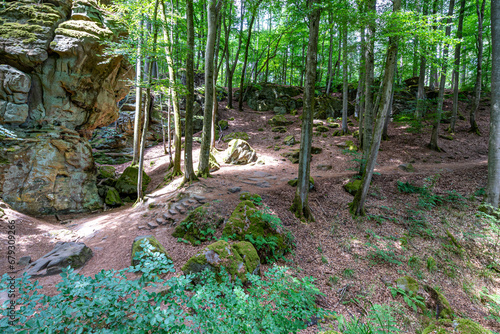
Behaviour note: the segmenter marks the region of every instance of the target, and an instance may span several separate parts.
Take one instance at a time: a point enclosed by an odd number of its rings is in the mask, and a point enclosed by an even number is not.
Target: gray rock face
[[[95,0],[53,0],[44,3],[34,0],[14,1],[0,4],[0,81],[0,177],[0,194],[14,209],[33,214],[42,214],[56,212],[77,212],[91,210],[103,204],[97,193],[94,162],[91,149],[87,141],[94,129],[111,123],[118,118],[117,102],[125,96],[129,89],[125,82],[134,75],[133,69],[121,56],[104,55],[105,40],[117,40],[124,33],[106,13],[99,9]]]
[[[285,86],[268,83],[252,84],[248,86],[244,99],[253,110],[262,111],[274,110],[277,114],[283,114],[292,110],[295,109],[301,108],[303,104],[302,99],[298,98],[292,98],[302,93],[302,89],[294,86]],[[239,91],[235,94],[235,98],[239,98]]]
[[[224,159],[225,163],[241,165],[246,164],[257,161],[257,156],[256,152],[246,141],[239,139],[234,139],[229,142],[227,150],[225,152],[225,157]]]
[[[58,242],[53,250],[48,253],[28,266],[25,271],[30,275],[34,277],[39,276],[46,276],[60,273],[65,268],[69,266],[74,269],[82,267],[93,255],[92,250],[83,243],[69,242]]]

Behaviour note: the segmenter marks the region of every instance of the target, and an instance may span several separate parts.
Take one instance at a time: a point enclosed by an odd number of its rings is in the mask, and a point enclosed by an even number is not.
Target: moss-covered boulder
[[[318,154],[322,153],[322,151],[323,149],[319,147],[312,146],[311,149],[311,154]]]
[[[322,125],[318,125],[315,130],[316,130],[316,132],[322,133],[327,132],[329,131],[329,127]]]
[[[229,142],[232,140],[237,139],[241,139],[245,141],[247,141],[249,140],[249,136],[247,133],[243,132],[234,132],[224,136],[222,139],[225,143]]]
[[[197,274],[202,272],[207,269],[219,275],[223,267],[233,280],[238,277],[244,284],[247,281],[246,272],[255,272],[260,265],[260,259],[256,265],[258,257],[255,249],[251,250],[252,245],[247,243],[236,247],[223,240],[220,240],[206,247],[188,260],[181,269],[186,274]],[[242,250],[244,258],[239,254],[238,249]],[[195,276],[194,281],[199,283],[199,278]]]
[[[355,195],[357,191],[361,188],[362,184],[361,180],[355,180],[347,183],[343,186],[344,188],[349,194],[354,195]]]
[[[260,195],[247,192],[245,192],[240,195],[240,201],[244,201],[247,200],[252,202],[256,205],[258,205],[262,204],[262,199]]]
[[[256,275],[260,275],[260,259],[256,250],[254,246],[249,242],[244,241],[240,241],[240,242],[233,244],[233,247],[243,260],[244,261],[247,272]]]
[[[238,204],[228,220],[223,230],[222,236],[236,240],[248,241],[252,243],[256,249],[261,259],[265,259],[267,263],[276,258],[281,256],[291,249],[293,238],[290,233],[286,231],[278,217],[265,210],[258,210],[252,201],[244,200]]]
[[[116,190],[121,194],[126,195],[133,195],[137,193],[138,169],[138,167],[130,166],[125,169],[118,179],[115,186]],[[151,179],[143,170],[142,188],[144,192]]]
[[[277,115],[273,117],[267,122],[272,126],[285,126],[289,125],[294,122],[292,121],[287,120],[285,116],[283,115]]]
[[[491,334],[492,332],[486,329],[479,324],[469,319],[458,318],[454,320],[441,320],[432,322],[430,325],[423,330],[422,334],[442,334],[451,333],[474,334]]]
[[[271,129],[272,132],[283,133],[287,132],[287,131],[286,127],[282,126],[276,126]]]
[[[100,179],[114,178],[116,174],[116,170],[115,167],[111,166],[99,166],[98,169],[97,178]]]
[[[292,135],[288,136],[287,135],[284,139],[283,144],[285,145],[292,146],[296,144],[297,142],[294,136]]]
[[[163,246],[158,241],[154,236],[150,235],[145,235],[143,236],[139,236],[135,238],[133,242],[131,251],[132,265],[134,266],[139,264],[139,260],[134,260],[136,253],[141,252],[143,251],[142,242],[146,239],[153,248],[153,252],[158,252],[164,254],[167,258],[171,260],[171,258]]]
[[[182,238],[188,241],[193,245],[196,245],[200,243],[211,239],[214,235],[218,227],[223,223],[224,219],[217,207],[211,203],[207,203],[189,212],[187,217],[177,225],[172,235],[177,238]]]
[[[220,169],[220,165],[218,161],[217,160],[216,156],[211,152],[210,151],[209,160],[209,164],[210,172],[214,172]]]
[[[228,121],[226,120],[220,120],[218,123],[219,128],[222,130],[224,130],[228,128],[229,126]]]
[[[105,201],[106,204],[112,206],[121,206],[123,203],[120,197],[120,195],[116,189],[112,187],[108,187],[106,194]]]
[[[454,312],[451,306],[446,298],[442,293],[431,287],[427,285],[424,285],[424,289],[429,293],[431,300],[433,304],[430,308],[433,310],[439,309],[439,318],[453,320],[454,318]]]
[[[419,290],[419,286],[418,281],[413,278],[409,276],[405,276],[398,278],[396,281],[396,287],[403,290],[407,292],[412,292],[416,294]]]
[[[341,126],[337,123],[333,122],[334,123],[329,123],[326,125],[330,128],[338,128]]]
[[[230,164],[242,165],[251,163],[257,161],[257,154],[255,150],[245,141],[240,139],[236,139],[229,142],[228,147],[224,154],[225,155],[224,162]]]

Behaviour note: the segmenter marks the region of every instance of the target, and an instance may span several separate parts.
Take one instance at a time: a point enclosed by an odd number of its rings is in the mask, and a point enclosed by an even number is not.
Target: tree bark
[[[206,49],[205,56],[205,103],[202,139],[200,151],[198,174],[199,177],[210,177],[210,171],[209,158],[210,154],[210,144],[212,123],[213,101],[213,88],[214,57],[216,34],[217,15],[220,9],[222,2],[219,0],[218,4],[215,0],[211,0],[207,10],[207,17],[208,25]]]
[[[142,62],[141,49],[142,39],[140,38],[138,42],[138,48],[137,52],[138,56],[136,66],[136,101],[134,119],[133,159],[132,160],[131,165],[136,165],[139,161],[140,142],[141,134],[141,128],[143,116],[141,111],[142,109]],[[140,25],[142,28],[142,21]]]
[[[374,52],[375,32],[376,26],[373,19],[368,23],[366,52],[365,59],[366,64],[365,81],[365,110],[363,120],[363,129],[362,142],[363,156],[360,165],[360,173],[362,173],[365,169],[366,160],[368,156],[373,130],[373,115],[374,117],[373,94],[374,70]],[[366,3],[366,9],[374,14],[376,13],[376,0],[368,0]]]
[[[309,15],[309,37],[306,68],[306,78],[304,98],[304,107],[302,117],[302,127],[299,159],[298,182],[294,200],[290,209],[299,218],[308,221],[315,221],[308,203],[310,180],[310,165],[312,138],[312,132],[314,95],[316,78],[317,56],[318,45],[319,25],[321,13],[318,0],[310,0],[309,5],[311,11]]]
[[[371,181],[380,146],[385,119],[389,111],[394,83],[394,75],[396,63],[397,48],[398,44],[396,36],[390,37],[389,48],[387,54],[387,60],[383,82],[383,86],[380,104],[380,112],[378,113],[369,155],[364,169],[362,180],[362,186],[357,192],[353,201],[350,205],[350,210],[353,215],[364,215],[365,213],[364,205]],[[393,11],[396,12],[400,10],[401,4],[401,0],[393,0]],[[397,29],[396,27],[392,29]]]
[[[186,98],[185,145],[184,156],[184,178],[183,183],[195,181],[197,178],[194,172],[192,152],[193,136],[193,114],[194,92],[194,24],[193,19],[194,13],[193,4],[193,0],[186,0],[187,33],[187,46],[186,69],[186,87],[187,91]]]
[[[486,0],[482,1],[481,7],[478,5],[480,0],[476,0],[476,10],[478,17],[478,26],[477,45],[478,49],[477,66],[476,79],[474,91],[474,99],[473,104],[470,115],[470,125],[471,127],[469,131],[478,135],[480,135],[480,131],[476,121],[476,114],[479,107],[480,100],[481,96],[481,87],[482,71],[483,49],[483,21],[484,17],[485,5]]]
[[[329,50],[328,63],[327,82],[326,95],[330,94],[332,79],[332,70],[333,42],[333,16],[330,12],[329,19],[330,28],[329,35]]]
[[[348,127],[347,120],[348,112],[347,114],[348,104],[348,82],[347,71],[348,67],[347,60],[347,41],[348,33],[347,22],[346,18],[343,24],[343,51],[342,49],[343,55],[343,98],[342,121],[342,132],[344,135],[349,132]]]
[[[427,46],[422,43],[421,45],[422,49],[422,54],[420,57],[420,61],[419,76],[417,96],[417,100],[416,113],[415,117],[418,121],[424,115],[426,110],[425,105],[425,89],[424,89],[426,77],[426,60],[425,53],[426,55]],[[424,3],[423,14],[426,17],[428,13],[428,7],[427,2]]]
[[[148,77],[148,85],[146,91],[146,99],[144,115],[144,121],[141,140],[139,159],[138,173],[137,190],[137,201],[142,203],[143,199],[143,194],[142,183],[144,163],[144,158],[145,144],[147,131],[149,124],[149,117],[151,98],[151,92],[152,76],[154,59],[148,61],[148,69],[147,73]],[[157,35],[157,25],[156,23],[158,10],[159,0],[156,0],[155,3],[153,21],[153,50],[152,54],[155,55],[156,51]]]
[[[228,93],[228,100],[227,109],[234,109],[233,104],[233,78],[236,67],[238,61],[241,48],[242,39],[243,31],[243,20],[244,6],[242,3],[241,8],[241,19],[239,33],[238,41],[238,45],[234,61],[232,65],[230,65],[230,50],[229,46],[226,50],[226,70]],[[229,15],[229,23],[227,26],[225,15],[223,19],[223,23],[225,30],[226,39],[229,39],[230,35],[231,21],[231,15]],[[232,4],[230,7],[230,14],[232,10]]]
[[[454,84],[453,91],[453,104],[452,115],[449,129],[448,130],[449,132],[454,133],[458,111],[458,103],[459,81],[460,58],[461,56],[461,43],[459,42],[455,47],[455,59],[453,73],[453,78]],[[465,6],[465,0],[461,0],[460,5],[459,19],[457,29],[457,39],[460,41],[462,37],[463,22],[464,18]]]
[[[492,55],[491,97],[490,126],[488,160],[488,169],[487,202],[494,207],[498,208],[500,193],[500,1],[491,1],[491,8]]]
[[[439,88],[437,109],[431,135],[431,139],[428,147],[433,150],[437,151],[441,151],[438,145],[438,140],[439,130],[441,118],[443,107],[444,93],[446,78],[447,66],[447,62],[449,45],[445,44],[443,52],[443,64],[441,70],[440,84]],[[451,32],[451,26],[455,0],[450,0],[446,30],[445,33],[446,37],[449,37]]]

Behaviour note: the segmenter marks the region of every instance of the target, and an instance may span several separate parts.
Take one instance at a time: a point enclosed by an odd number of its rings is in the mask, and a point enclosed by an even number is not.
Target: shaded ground
[[[487,170],[488,105],[479,111],[478,121],[483,137],[468,133],[468,122],[458,121],[454,140],[440,139],[441,154],[425,148],[430,138],[430,127],[426,127],[418,134],[408,133],[409,124],[391,123],[389,130],[390,140],[382,143],[376,171],[367,203],[368,218],[354,219],[348,214],[347,205],[353,199],[342,187],[356,172],[358,154],[347,154],[343,149],[346,140],[358,141],[351,136],[332,137],[333,128],[323,136],[314,136],[313,145],[323,149],[322,153],[312,157],[311,174],[315,180],[316,190],[310,193],[310,202],[316,221],[307,225],[299,222],[288,210],[295,190],[286,183],[297,175],[298,166],[279,155],[301,145],[290,147],[283,144],[284,137],[291,134],[300,139],[300,116],[286,115],[293,123],[284,134],[272,133],[267,121],[273,116],[273,112],[256,112],[247,108],[242,112],[224,109],[225,103],[220,103],[220,117],[229,121],[229,127],[223,134],[240,131],[248,132],[249,142],[265,161],[265,165],[243,166],[221,165],[221,169],[213,174],[213,178],[204,179],[183,190],[202,195],[209,200],[223,201],[227,218],[238,201],[239,193],[229,193],[228,188],[239,186],[244,191],[259,193],[265,203],[294,233],[297,246],[294,255],[287,256],[294,275],[314,277],[330,308],[345,315],[362,315],[369,302],[382,304],[393,303],[402,327],[410,334],[420,328],[419,319],[400,299],[393,299],[385,284],[406,273],[440,288],[458,314],[470,318],[500,332],[500,325],[492,320],[484,320],[489,312],[481,302],[480,292],[485,286],[492,293],[500,294],[500,275],[486,268],[488,261],[482,242],[475,237],[483,228],[474,214],[481,198],[472,195],[486,186]],[[149,231],[142,228],[162,217],[178,194],[179,179],[160,189],[168,161],[161,145],[148,149],[145,160],[145,169],[152,178],[147,202],[136,207],[127,206],[98,213],[60,217],[66,224],[62,224],[53,217],[34,218],[6,209],[7,217],[16,220],[17,258],[29,254],[35,260],[52,249],[55,242],[62,240],[82,241],[93,250],[94,256],[78,273],[92,275],[103,269],[121,269],[129,265],[132,241],[139,235],[154,234],[173,258],[176,271],[205,244],[194,247],[181,242],[171,236],[174,227],[168,224]],[[431,192],[446,197],[452,189],[464,197],[444,202],[430,211],[418,207],[418,195],[401,193],[397,187],[397,180],[422,186],[433,177],[437,179]],[[402,264],[395,264],[375,255],[373,244],[392,249]],[[446,230],[450,231],[467,251],[465,255],[449,252]],[[60,277],[52,276],[39,279],[47,292],[52,294]],[[437,269],[431,272],[424,265],[430,255],[437,260]],[[409,163],[413,164],[416,172],[406,172],[397,166]],[[7,271],[6,255],[0,257],[0,274]],[[6,249],[6,228],[2,228],[1,249]],[[422,230],[414,231],[414,220],[424,221]],[[408,261],[418,257],[419,267],[409,266]],[[197,163],[199,144],[194,144],[195,167]],[[223,151],[227,146],[221,140],[216,147]],[[318,332],[314,326],[303,333]],[[466,115],[465,104],[461,103],[461,110]],[[122,172],[126,164],[116,169]]]

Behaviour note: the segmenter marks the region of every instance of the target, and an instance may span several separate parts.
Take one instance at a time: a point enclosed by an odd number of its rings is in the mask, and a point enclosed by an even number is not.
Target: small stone
[[[137,228],[140,230],[144,230],[148,228],[145,226],[138,226]]]
[[[236,193],[241,191],[241,187],[232,187],[227,190],[231,193]]]
[[[165,213],[164,212],[163,217],[165,220],[169,220],[172,219],[169,214]]]
[[[157,224],[160,225],[164,225],[164,222],[161,218],[157,218],[156,221]]]
[[[269,183],[270,182],[264,181],[260,182],[259,182],[255,185],[258,187],[263,188],[267,188],[271,187]]]
[[[407,163],[409,164],[403,164],[398,166],[398,168],[399,168],[404,171],[407,172],[415,172],[415,169],[411,163]]]
[[[189,203],[186,201],[180,203],[184,208],[188,209],[190,207],[190,203]]]
[[[206,201],[206,198],[204,196],[198,195],[193,195],[193,198],[199,202],[201,203],[202,202]]]
[[[197,203],[197,201],[193,199],[188,199],[188,202],[192,204]]]
[[[320,165],[319,165],[316,167],[318,170],[327,171],[332,169],[333,168],[332,165],[326,165],[322,164]]]
[[[175,210],[171,209],[169,209],[168,212],[170,215],[176,215],[177,213]]]
[[[30,262],[31,264],[31,257],[29,256],[24,256],[20,258],[18,262],[18,265],[24,267],[28,265]]]
[[[154,222],[148,222],[147,224],[150,229],[154,229],[158,227],[158,226],[159,225]]]
[[[184,214],[186,211],[182,205],[176,205],[175,208],[180,214]]]

